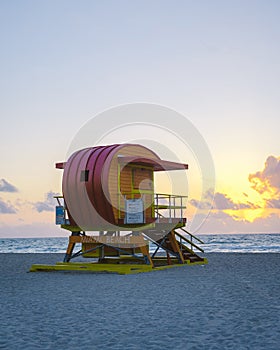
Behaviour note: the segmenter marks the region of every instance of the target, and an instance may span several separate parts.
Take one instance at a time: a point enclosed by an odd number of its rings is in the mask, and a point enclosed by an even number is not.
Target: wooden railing
[[[176,230],[175,229],[175,233],[179,238],[180,243],[182,240],[190,244],[190,248],[193,253],[194,249],[195,248],[200,251],[204,253],[204,250],[195,243],[193,241],[195,240],[202,244],[204,244],[204,243],[201,239],[196,236],[192,234],[182,227],[180,227],[180,231],[181,230],[190,236],[188,238],[181,234]]]
[[[178,218],[183,219],[184,215],[184,211],[186,208],[186,204],[184,203],[184,199],[188,197],[186,196],[175,195],[169,194],[155,194],[154,197],[154,206],[155,218],[157,219],[161,217],[174,218]]]
[[[152,212],[152,216],[157,222],[160,218],[177,219],[183,221],[184,217],[184,212],[186,208],[185,198],[186,200],[187,196],[167,194],[162,194],[150,192],[147,191],[147,193],[143,193],[144,196],[147,195],[151,196],[151,203],[148,205],[151,206]],[[142,196],[142,193],[138,192],[132,192],[130,193],[125,193],[119,194],[118,207],[118,218],[121,219],[125,210],[125,205],[124,198],[138,198]],[[53,197],[57,200],[59,206],[63,207],[65,220],[68,218],[68,214],[64,205],[63,196],[58,195]]]

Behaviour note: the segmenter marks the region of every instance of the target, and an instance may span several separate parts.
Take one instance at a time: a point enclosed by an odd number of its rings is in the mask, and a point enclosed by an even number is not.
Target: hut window
[[[89,170],[82,170],[81,172],[80,181],[83,182],[88,182],[89,172]]]

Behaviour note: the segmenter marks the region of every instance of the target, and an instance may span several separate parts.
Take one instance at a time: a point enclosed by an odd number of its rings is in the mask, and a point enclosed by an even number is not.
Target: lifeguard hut
[[[74,152],[66,162],[56,163],[56,169],[63,169],[62,190],[63,196],[56,196],[58,204],[56,208],[56,224],[71,232],[63,263],[58,263],[55,269],[61,270],[66,269],[115,272],[126,273],[148,271],[154,268],[165,268],[180,264],[206,263],[206,259],[199,256],[197,252],[204,252],[195,242],[204,243],[186,230],[185,205],[185,197],[180,195],[155,193],[154,184],[154,173],[160,171],[167,172],[177,170],[186,171],[189,165],[180,163],[163,160],[151,150],[141,145],[131,144],[115,144],[87,148]],[[92,258],[92,262],[87,264],[79,263],[72,263],[73,259],[79,257]],[[48,267],[41,265],[33,265],[31,271],[48,270]],[[81,248],[76,251],[76,244]]]

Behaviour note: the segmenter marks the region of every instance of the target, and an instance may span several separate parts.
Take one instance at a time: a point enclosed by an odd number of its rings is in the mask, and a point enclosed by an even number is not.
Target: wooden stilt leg
[[[170,255],[167,251],[166,253],[167,259],[167,264],[170,265],[172,264],[170,257]]]
[[[174,252],[177,253],[178,257],[178,261],[183,264],[184,262],[184,258],[179,246],[178,241],[176,239],[174,230],[173,230],[169,233],[168,237],[169,236],[170,243]]]
[[[149,250],[147,245],[144,245],[139,247],[141,252],[143,255],[147,264],[150,264],[153,268],[154,266],[154,265],[150,255]],[[143,242],[144,244],[144,239]]]
[[[71,242],[71,237],[69,237],[69,241],[66,253],[64,258],[64,262],[68,262],[72,259],[71,258],[75,245],[75,243],[73,242]]]
[[[167,265],[172,265],[171,258],[170,260],[170,255],[167,251],[166,254]]]

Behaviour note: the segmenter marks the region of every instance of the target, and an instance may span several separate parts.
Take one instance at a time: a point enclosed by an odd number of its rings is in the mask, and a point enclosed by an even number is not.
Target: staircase
[[[157,247],[155,251],[151,256],[152,259],[155,265],[167,264],[171,265],[175,263],[185,264],[198,264],[207,263],[207,260],[204,258],[199,256],[197,251],[204,253],[204,250],[196,243],[194,241],[204,244],[204,242],[200,239],[187,231],[184,227],[180,227],[169,232],[168,231],[147,230],[143,232],[147,239],[154,243]],[[186,234],[188,235],[186,238]]]

